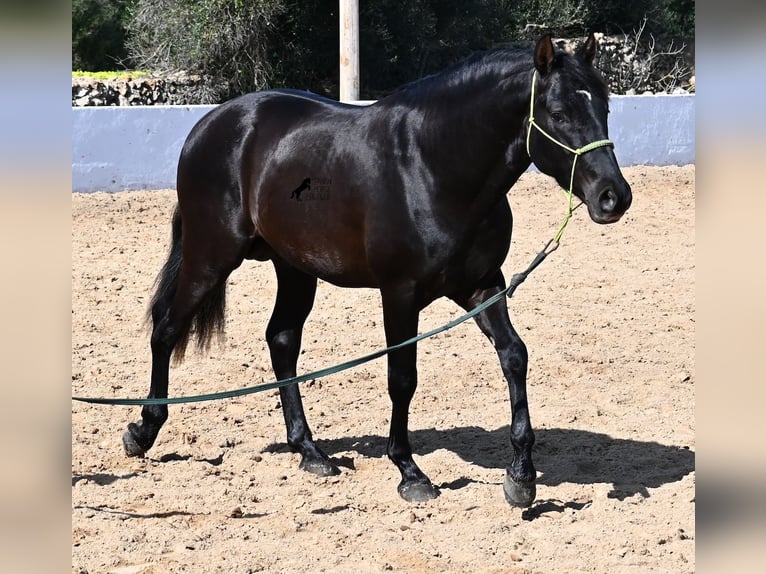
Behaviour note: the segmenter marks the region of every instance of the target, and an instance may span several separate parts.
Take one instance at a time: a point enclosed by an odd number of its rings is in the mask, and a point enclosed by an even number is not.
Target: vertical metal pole
[[[358,16],[358,0],[339,0],[340,34],[340,101],[359,100],[359,39]]]

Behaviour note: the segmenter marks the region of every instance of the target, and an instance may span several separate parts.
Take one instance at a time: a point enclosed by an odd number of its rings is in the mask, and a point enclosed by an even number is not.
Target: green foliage
[[[412,0],[405,2],[394,0],[360,1],[360,85],[363,98],[376,98],[409,81],[444,68],[475,51],[501,45],[529,43],[548,31],[559,37],[584,37],[589,31],[633,35],[641,28],[645,39],[676,35],[694,36],[694,0]],[[269,55],[275,64],[274,85],[303,88],[333,97],[338,97],[338,0],[287,0],[286,9],[277,21],[278,34],[273,37]]]
[[[269,36],[273,29],[274,18],[283,10],[283,0],[188,0],[181,2],[174,0],[137,0],[128,29],[130,33],[127,43],[130,55],[139,67],[166,72],[183,71],[203,76],[206,81],[203,103],[217,102],[239,94],[267,87],[270,82],[272,70],[267,50]]]
[[[681,37],[694,37],[695,33],[695,0],[667,0],[666,5],[666,20],[667,34],[672,36]]]
[[[285,0],[283,10],[275,17],[275,27],[279,32],[272,35],[268,55],[273,67],[273,86],[306,89],[324,95],[338,97],[339,37],[338,0]]]
[[[503,22],[498,16],[495,2],[484,0],[421,0],[405,3],[382,1],[371,3],[360,16],[361,84],[370,93],[383,92],[414,79],[444,68],[474,51],[490,48],[503,38]]]
[[[438,70],[476,50],[492,47],[503,35],[501,21],[497,16],[496,0],[413,0],[406,2],[395,0],[360,1],[360,83],[364,98],[375,97],[413,79]],[[276,65],[274,79],[276,85],[308,89],[332,97],[338,97],[338,66],[339,20],[337,0],[289,0],[277,24],[280,33],[274,36],[270,53]]]
[[[125,65],[128,54],[125,45],[128,10],[134,0],[72,0],[72,68],[94,71],[113,68],[120,65]]]
[[[116,78],[123,79],[130,77],[135,79],[136,78],[147,76],[148,72],[144,71],[130,70],[108,71],[94,71],[72,70],[72,78],[87,78],[97,80],[108,80]]]
[[[694,37],[694,0],[501,0],[496,3],[503,6],[502,10],[511,15],[511,25],[508,29],[512,36],[534,38],[547,31],[561,37],[583,36],[592,31],[608,34],[632,34],[646,18],[646,32],[656,37],[675,36]]]
[[[278,86],[306,89],[332,97],[338,97],[338,0],[73,0],[73,67],[86,70],[113,69],[121,64],[161,72],[184,71],[205,77],[204,102],[218,102],[248,91]],[[439,70],[477,50],[517,43],[529,43],[548,31],[559,37],[583,37],[590,31],[638,36],[646,41],[672,37],[694,37],[694,0],[408,0],[359,0],[361,97],[376,98],[411,80]]]
[[[589,25],[589,21],[592,12],[591,7],[595,1],[577,0],[501,0],[496,3],[501,13],[506,15],[505,29],[507,34],[512,38],[536,39],[543,33],[549,32],[557,36],[563,37],[580,35]]]

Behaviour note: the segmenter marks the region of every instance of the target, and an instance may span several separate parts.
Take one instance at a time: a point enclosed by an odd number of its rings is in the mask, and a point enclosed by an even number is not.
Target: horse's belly
[[[328,225],[317,225],[307,223],[303,225],[279,227],[275,230],[266,230],[262,237],[276,255],[297,269],[333,284],[345,287],[376,287],[375,281],[369,269],[361,234],[344,234]]]
[[[332,284],[342,287],[376,287],[375,281],[368,269],[363,255],[342,249],[330,243],[325,243],[312,246],[303,246],[296,249],[286,249],[280,255],[298,269]]]

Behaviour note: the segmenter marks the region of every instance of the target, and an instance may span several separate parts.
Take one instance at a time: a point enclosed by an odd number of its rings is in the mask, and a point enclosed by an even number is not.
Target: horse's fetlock
[[[168,409],[166,405],[145,405],[142,410],[142,419],[147,424],[158,427],[162,426],[168,420]]]
[[[389,459],[401,469],[401,465],[408,462],[412,462],[412,450],[408,447],[396,445],[398,446],[387,446],[387,455]]]
[[[531,427],[527,424],[514,424],[511,428],[511,440],[512,444],[517,445],[522,448],[531,448],[535,442],[535,434]]]
[[[530,459],[516,457],[510,467],[506,469],[506,474],[512,477],[516,482],[525,482],[530,483],[536,481],[536,471]]]

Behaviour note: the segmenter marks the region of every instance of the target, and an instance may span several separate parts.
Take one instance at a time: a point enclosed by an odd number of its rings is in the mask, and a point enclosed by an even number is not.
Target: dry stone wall
[[[687,94],[695,92],[694,61],[694,39],[681,39],[658,41],[653,39],[637,41],[635,37],[625,36],[606,36],[602,34],[595,34],[599,47],[594,64],[601,72],[608,84],[611,94],[632,95],[647,93]],[[559,46],[565,49],[575,49],[573,42],[568,40],[558,40]]]
[[[182,105],[192,105],[200,103],[200,95],[205,81],[199,76],[180,73],[164,76],[144,76],[136,78],[127,77],[102,80],[80,77],[72,77],[72,107],[97,106]]]

